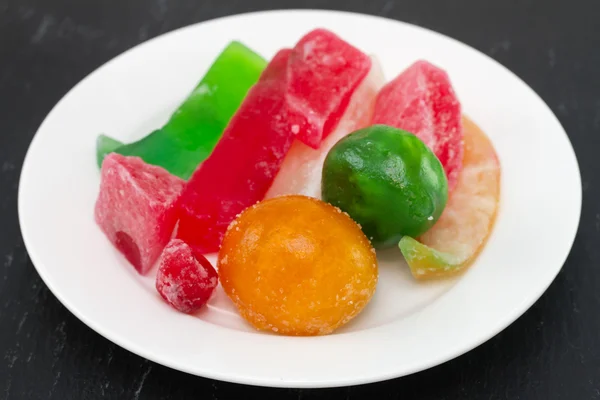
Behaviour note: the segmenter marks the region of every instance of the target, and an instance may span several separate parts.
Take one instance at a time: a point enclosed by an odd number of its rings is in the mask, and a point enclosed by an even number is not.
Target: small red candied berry
[[[218,283],[218,275],[211,263],[201,254],[180,239],[172,239],[163,251],[156,279],[156,289],[165,300],[176,309],[184,313],[191,313],[197,310],[207,303]]]

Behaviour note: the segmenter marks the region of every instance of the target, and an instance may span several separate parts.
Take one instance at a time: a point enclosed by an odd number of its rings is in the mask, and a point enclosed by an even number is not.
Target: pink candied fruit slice
[[[332,132],[338,123],[348,105],[353,94],[369,72],[372,64],[370,57],[343,40],[333,33],[324,29],[315,29],[304,36],[294,48],[290,56],[288,68],[288,75],[289,81],[286,93],[286,98],[291,107],[308,117],[310,122],[307,127],[299,132],[297,138],[312,148],[318,148],[322,140]]]
[[[335,129],[328,137],[324,139],[319,148],[315,150],[298,140],[294,141],[284,160],[280,170],[265,197],[269,198],[291,194],[301,194],[317,198],[321,198],[321,183],[323,164],[330,149],[342,138],[354,131],[369,125],[372,119],[375,100],[377,94],[385,82],[382,70],[377,60],[373,58],[371,71],[354,93],[348,106],[342,118]]]
[[[371,65],[370,59],[365,55],[364,71],[359,74],[353,63],[343,57],[348,53],[357,57],[354,51],[348,50],[348,44],[321,30],[310,32],[293,50],[285,49],[276,54],[231,120],[222,137],[210,156],[195,172],[184,188],[180,203],[178,237],[205,253],[216,252],[228,226],[242,210],[263,199],[279,170],[284,159],[296,137],[319,138],[312,143],[318,143],[328,133],[324,129],[333,129],[338,121],[355,89],[360,83],[359,76],[365,77]],[[319,91],[321,86],[327,88],[329,104],[310,90]],[[322,55],[325,50],[332,51],[333,60]],[[335,52],[336,46],[343,47],[344,51]],[[347,64],[348,72],[340,66]],[[307,94],[305,98],[298,97]]]
[[[114,153],[105,158],[102,165],[100,190],[95,207],[95,220],[110,241],[142,275],[151,268],[170,239],[177,217],[176,203],[184,184],[183,180],[170,174],[162,168],[147,164],[137,157],[127,157]]]
[[[156,289],[166,302],[179,311],[185,313],[191,313],[199,309],[207,303],[214,291],[218,283],[218,275],[215,269],[205,257],[180,239],[172,239],[163,251],[156,279]]]
[[[461,120],[462,116],[461,106],[446,72],[426,61],[421,60],[416,62],[408,68],[392,81],[385,85],[378,95],[373,120],[373,124],[384,124],[396,127],[413,133],[432,149],[444,167],[448,180],[449,190],[452,191],[455,186],[462,167],[463,147],[463,129]]]

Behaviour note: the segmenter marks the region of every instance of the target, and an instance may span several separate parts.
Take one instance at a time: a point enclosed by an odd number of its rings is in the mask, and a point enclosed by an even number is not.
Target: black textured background
[[[448,399],[600,399],[600,176],[597,162],[600,140],[600,1],[590,0],[459,0],[328,0],[300,1],[266,0],[71,0],[0,0],[0,399],[70,399],[111,398],[134,399],[192,398],[213,399],[243,398],[252,393],[266,399]],[[548,291],[524,316],[492,340],[460,358],[419,374],[377,384],[327,390],[293,390],[257,388],[212,381],[180,373],[147,361],[116,346],[93,332],[68,312],[45,287],[28,258],[18,229],[17,194],[19,173],[24,154],[35,131],[54,104],[83,77],[113,57],[147,39],[188,24],[240,12],[289,7],[339,9],[386,16],[427,27],[459,39],[488,54],[514,71],[538,92],[558,116],[569,135],[579,159],[584,187],[584,205],[578,237],[567,263]]]

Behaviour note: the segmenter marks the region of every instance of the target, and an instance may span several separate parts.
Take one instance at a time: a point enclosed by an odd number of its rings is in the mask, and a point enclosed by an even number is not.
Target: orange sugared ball
[[[346,214],[326,203],[310,197],[293,195],[269,199],[247,209],[230,225],[222,243],[218,261],[219,279],[225,291],[235,304],[243,317],[259,330],[266,330],[286,335],[327,335],[346,323],[361,312],[375,292],[378,276],[377,260],[374,249],[357,224]]]

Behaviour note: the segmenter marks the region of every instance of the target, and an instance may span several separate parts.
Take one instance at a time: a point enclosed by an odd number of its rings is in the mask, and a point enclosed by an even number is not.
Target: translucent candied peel
[[[399,246],[408,263],[414,278],[425,279],[449,276],[459,273],[472,263],[485,244],[493,227],[499,204],[501,168],[495,149],[485,134],[470,120],[463,118],[464,134],[464,148],[463,167],[454,190],[442,215],[436,224],[417,240],[406,236],[400,241]]]
[[[303,196],[283,196],[268,200],[246,210],[228,229],[223,242],[218,261],[219,278],[226,293],[232,300],[242,316],[256,328],[280,334],[301,336],[329,334],[358,315],[371,299],[376,287],[378,274],[377,259],[369,242],[355,222],[332,206],[316,199]]]

